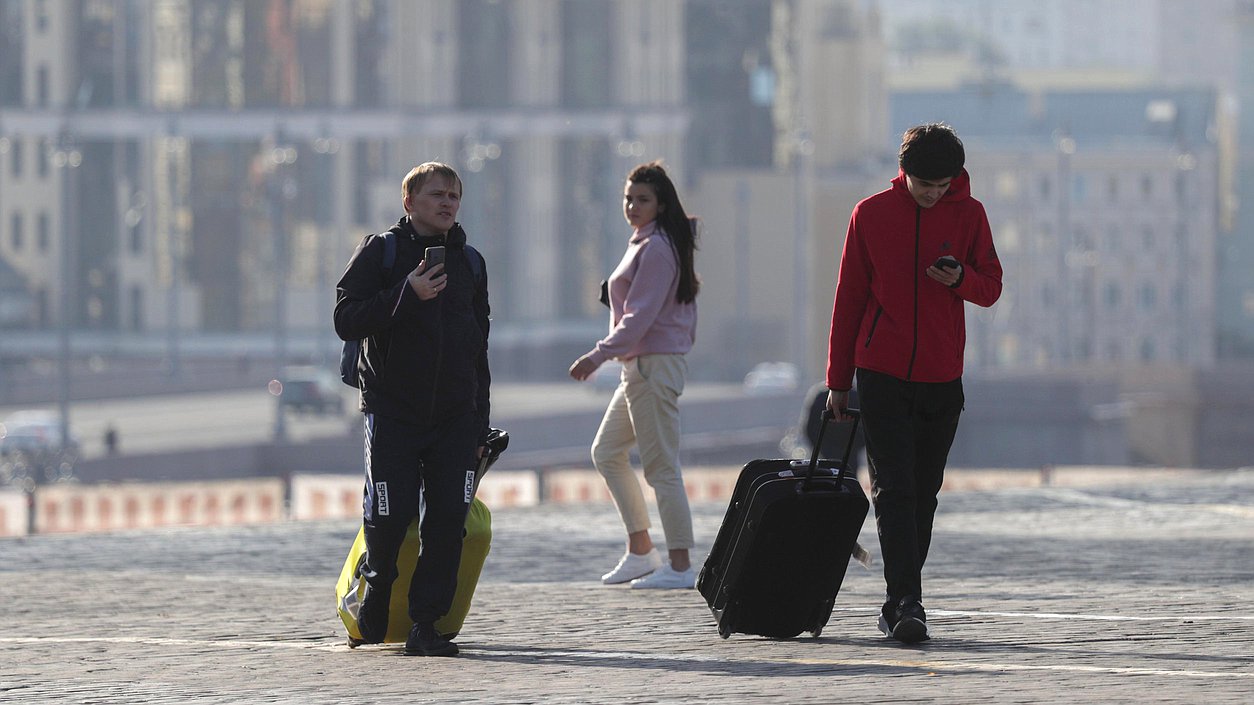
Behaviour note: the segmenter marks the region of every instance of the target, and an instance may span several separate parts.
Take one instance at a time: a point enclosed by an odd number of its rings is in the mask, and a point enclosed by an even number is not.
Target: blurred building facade
[[[905,72],[934,60],[938,52],[960,52],[974,59],[986,72],[1008,71],[1024,76],[1056,74],[1060,72],[1085,73],[1093,80],[1107,82],[1118,76],[1169,83],[1213,84],[1230,93],[1235,89],[1238,68],[1234,60],[1238,39],[1235,19],[1241,0],[1050,0],[951,0],[940,4],[931,0],[893,0],[880,2],[893,72]]]
[[[0,0],[0,254],[29,294],[6,308],[36,332],[67,323],[77,329],[140,337],[176,348],[182,335],[290,336],[326,355],[337,345],[329,326],[334,283],[361,236],[384,229],[400,215],[399,180],[414,163],[435,158],[458,167],[466,185],[462,222],[489,262],[498,367],[507,375],[554,377],[605,328],[596,285],[617,264],[626,234],[620,211],[622,180],[634,163],[663,157],[676,175],[688,206],[705,221],[698,265],[704,281],[697,375],[736,380],[761,360],[792,360],[806,380],[821,376],[832,293],[847,219],[856,200],[888,186],[900,132],[913,121],[949,120],[969,144],[975,193],[988,207],[1011,285],[998,307],[970,315],[969,371],[1029,369],[1131,361],[1209,366],[1216,358],[1216,261],[1223,250],[1223,101],[1215,89],[1127,84],[1064,89],[994,73],[938,72],[931,63],[903,64],[896,36],[928,8],[908,0],[890,6],[863,0],[525,0]],[[1169,45],[1191,57],[1191,42],[1170,43],[1164,30],[1173,21],[1208,28],[1235,6],[1226,0],[1203,3],[1197,19],[1181,18],[1175,3],[1154,1],[1152,13],[1129,13],[1126,1],[1104,0],[1102,13],[1128,20],[1107,39],[1129,50],[1089,56],[1059,42],[1087,12],[1063,13],[1052,4],[960,0],[947,6],[950,25],[1004,35],[1022,54],[1000,59],[1000,66],[1075,68],[1106,63],[1147,72],[1166,63]]]
[[[335,348],[329,326],[334,281],[362,235],[384,229],[399,216],[399,179],[414,163],[435,158],[457,166],[466,184],[462,222],[487,258],[494,299],[494,344],[504,372],[553,377],[605,327],[596,286],[618,261],[626,234],[620,211],[621,182],[634,163],[662,157],[703,216],[723,209],[718,198],[704,199],[697,182],[743,169],[773,174],[765,241],[788,269],[761,281],[751,299],[781,303],[762,312],[784,349],[777,355],[815,365],[822,352],[821,327],[833,288],[837,234],[862,185],[842,186],[884,142],[883,50],[874,10],[855,0],[688,0],[527,0],[263,0],[0,0],[4,23],[0,70],[0,254],[30,281],[33,331],[57,328],[67,299],[68,326],[178,344],[181,337],[218,333],[312,338],[323,353]],[[714,293],[735,226],[714,217],[699,263]],[[703,329],[738,329],[744,315],[703,296]],[[738,377],[757,354],[746,352],[744,360],[708,369]],[[832,188],[846,190],[828,223],[823,215]],[[709,360],[719,360],[718,337],[702,335]],[[831,64],[843,65],[833,90]]]
[[[632,164],[662,156],[682,175],[688,117],[684,102],[684,5],[660,0],[637,2],[392,0],[0,0],[0,218],[0,255],[31,282],[33,330],[60,326],[60,297],[71,297],[69,326],[122,333],[263,333],[278,328],[326,337],[335,280],[362,235],[387,228],[400,214],[400,178],[415,164],[432,158],[454,164],[466,182],[462,221],[489,262],[495,310],[506,343],[513,328],[531,340],[563,335],[563,325],[601,319],[596,284],[617,261],[624,240],[618,203],[622,180]]]

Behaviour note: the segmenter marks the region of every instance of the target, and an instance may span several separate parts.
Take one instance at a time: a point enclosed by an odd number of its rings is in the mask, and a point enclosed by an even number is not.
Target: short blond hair
[[[444,163],[432,161],[421,164],[415,167],[407,174],[402,183],[402,197],[406,198],[412,195],[417,191],[433,176],[443,176],[455,182],[459,193],[463,190],[463,183],[454,168]]]

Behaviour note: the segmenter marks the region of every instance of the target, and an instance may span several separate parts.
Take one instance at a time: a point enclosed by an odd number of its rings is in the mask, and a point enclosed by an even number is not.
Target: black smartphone
[[[954,258],[950,256],[943,256],[937,259],[933,266],[934,266],[940,269],[954,269],[959,267],[959,262]]]
[[[445,246],[432,246],[426,248],[424,254],[424,260],[426,264],[424,270],[425,272],[438,264],[444,264],[445,260]]]

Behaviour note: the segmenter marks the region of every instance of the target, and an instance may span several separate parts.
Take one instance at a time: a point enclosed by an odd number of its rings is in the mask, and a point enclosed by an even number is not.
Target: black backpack
[[[357,364],[361,354],[361,340],[352,340],[343,342],[339,365],[340,378],[346,385],[356,388],[361,388]],[[384,250],[382,272],[385,277],[394,264],[396,255],[396,233],[389,231],[379,235],[383,238]],[[477,287],[482,285],[483,281],[482,257],[471,245],[465,244],[463,249]]]

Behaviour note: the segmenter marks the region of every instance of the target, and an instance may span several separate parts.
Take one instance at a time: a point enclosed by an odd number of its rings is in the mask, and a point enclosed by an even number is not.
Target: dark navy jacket
[[[380,235],[368,235],[358,246],[338,284],[334,321],[336,333],[343,340],[363,340],[359,374],[361,381],[361,410],[428,429],[464,413],[475,413],[481,425],[481,439],[486,437],[490,412],[490,375],[487,352],[490,319],[486,267],[477,251],[464,249],[467,234],[456,224],[444,238],[419,236],[404,216],[390,231],[396,239],[396,259],[390,270],[383,269],[384,241]],[[421,301],[405,279],[423,258],[426,246],[445,245],[448,286],[433,300]],[[468,261],[470,255],[479,258],[478,277]]]

